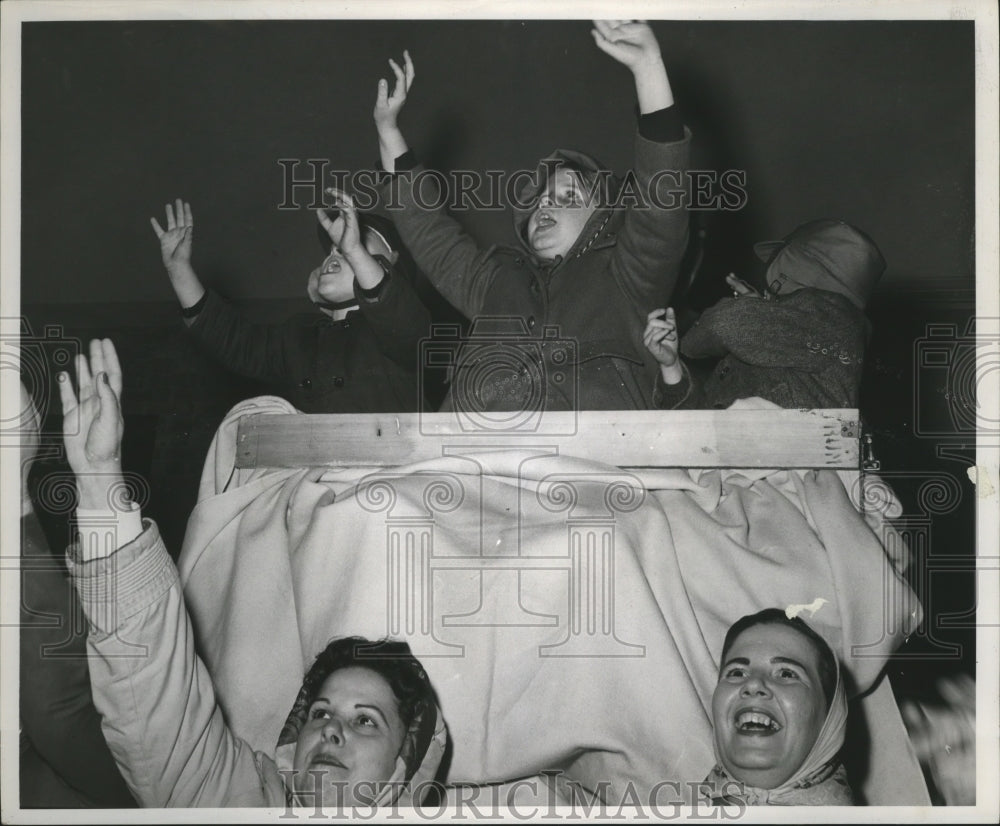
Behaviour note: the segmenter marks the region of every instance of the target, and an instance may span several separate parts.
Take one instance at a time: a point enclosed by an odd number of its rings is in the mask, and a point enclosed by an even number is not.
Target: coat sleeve
[[[288,330],[284,325],[258,323],[250,320],[212,290],[208,290],[206,304],[188,328],[190,334],[194,337],[201,347],[226,368],[245,377],[265,381],[280,381],[287,377],[287,364]]]
[[[484,298],[495,277],[498,266],[491,258],[490,249],[482,250],[453,217],[445,211],[443,203],[446,199],[441,191],[439,176],[419,168],[389,176],[380,188],[380,211],[393,221],[416,264],[443,296],[468,319],[480,314]],[[441,203],[434,209],[428,207]]]
[[[685,137],[680,142],[664,143],[650,140],[637,133],[635,140],[635,169],[625,180],[621,201],[628,206],[611,265],[615,280],[643,317],[653,308],[664,306],[668,303],[678,277],[678,268],[688,243],[689,218],[685,198],[678,190],[684,188],[689,162],[691,133],[685,128]],[[630,197],[630,192],[635,192],[635,198]]]
[[[383,354],[404,369],[417,371],[419,342],[430,334],[431,322],[430,313],[409,281],[390,267],[373,297],[368,297],[360,291],[355,280],[355,295],[359,302],[359,307],[375,333],[379,349]]]
[[[675,409],[697,409],[707,406],[700,385],[696,383],[687,365],[681,362],[682,378],[678,383],[669,386],[665,383],[659,370],[657,370],[652,397],[652,405],[654,409],[670,410]]]
[[[796,295],[783,300],[769,300],[749,297],[725,298],[706,310],[681,340],[681,353],[690,358],[719,357],[730,354],[749,364],[762,367],[786,367],[809,371],[823,370],[827,365],[827,358],[807,345],[823,326],[839,316],[830,309],[832,316],[824,319],[824,314],[804,306],[804,298]]]
[[[266,802],[264,782],[251,747],[230,732],[217,705],[211,679],[197,652],[177,573],[154,524],[149,522],[141,536],[106,558],[80,563],[67,559],[89,623],[88,652],[94,702],[102,716],[104,736],[135,798],[144,807],[185,807],[260,806]]]

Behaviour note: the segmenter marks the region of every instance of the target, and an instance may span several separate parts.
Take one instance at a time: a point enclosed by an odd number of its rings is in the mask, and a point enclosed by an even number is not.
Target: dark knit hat
[[[782,240],[756,243],[753,250],[768,266],[766,282],[775,293],[785,281],[840,293],[863,310],[872,291],[885,269],[886,263],[874,241],[859,229],[839,220],[823,219],[802,224]]]

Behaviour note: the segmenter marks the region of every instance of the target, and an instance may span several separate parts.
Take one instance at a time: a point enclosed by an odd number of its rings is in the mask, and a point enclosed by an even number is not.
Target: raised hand
[[[382,280],[385,274],[381,266],[369,252],[362,237],[360,221],[352,197],[346,193],[333,187],[329,187],[325,191],[332,196],[340,214],[336,220],[331,220],[324,210],[318,210],[318,218],[345,260],[350,266],[360,286],[365,289],[374,289]]]
[[[193,217],[190,204],[178,198],[174,209],[169,203],[165,205],[167,227],[165,231],[153,216],[149,219],[160,243],[161,253],[164,265],[169,271],[179,266],[190,266],[193,234]]]
[[[593,38],[600,49],[631,70],[634,78],[640,114],[648,114],[672,106],[674,102],[673,94],[662,59],[660,49],[654,33],[648,24],[642,21],[594,21]]]
[[[90,361],[83,355],[77,356],[75,365],[79,397],[75,393],[68,373],[62,372],[57,376],[64,418],[63,425],[64,442],[70,467],[76,475],[82,503],[84,489],[86,485],[102,490],[121,473],[120,449],[124,428],[119,401],[122,390],[122,375],[116,351],[110,339],[90,341]],[[108,477],[102,482],[98,477]]]
[[[405,68],[400,67],[398,63],[392,59],[388,61],[396,79],[395,86],[390,94],[388,81],[384,78],[379,80],[377,91],[377,97],[373,115],[376,125],[381,133],[384,129],[396,129],[398,116],[404,104],[415,75],[414,66],[408,51],[404,50],[403,56]]]
[[[592,32],[596,45],[607,54],[634,71],[644,64],[655,63],[661,60],[660,48],[654,33],[648,24],[642,21],[627,21],[619,20],[605,21],[595,20]]]
[[[361,235],[360,224],[352,197],[343,191],[333,187],[329,187],[324,191],[333,197],[335,205],[340,213],[336,219],[332,220],[324,209],[317,210],[318,219],[335,245],[339,248],[345,258],[349,261],[355,256],[367,251],[364,247]]]

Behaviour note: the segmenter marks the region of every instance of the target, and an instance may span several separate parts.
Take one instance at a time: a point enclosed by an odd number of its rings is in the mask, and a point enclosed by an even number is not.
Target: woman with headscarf
[[[228,728],[206,667],[198,655],[176,568],[153,522],[143,521],[137,507],[129,501],[121,470],[122,421],[119,404],[123,376],[111,341],[95,341],[76,364],[79,392],[75,394],[68,373],[59,374],[67,458],[77,480],[79,541],[66,556],[89,626],[87,649],[93,695],[107,743],[132,794],[145,807],[273,807],[376,806],[414,802],[430,789],[448,740],[430,680],[405,643],[354,638],[332,642],[309,669],[273,757],[251,747]]]
[[[706,780],[714,804],[777,805],[855,805],[845,769],[838,756],[844,741],[847,718],[847,699],[836,654],[823,638],[798,617],[788,618],[783,610],[772,608],[741,618],[728,630],[723,646],[719,676],[712,703],[717,763]]]

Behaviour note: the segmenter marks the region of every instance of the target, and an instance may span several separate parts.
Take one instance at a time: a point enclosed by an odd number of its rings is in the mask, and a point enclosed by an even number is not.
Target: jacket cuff
[[[648,140],[664,143],[670,143],[682,140],[684,136],[684,128],[676,105],[672,105],[650,113],[638,115],[638,129],[640,134]]]
[[[415,155],[411,149],[406,149],[408,150],[393,160],[395,173],[402,172],[411,171],[417,167],[419,163]],[[373,166],[380,176],[395,174],[387,172],[379,159]]]
[[[676,409],[689,406],[688,402],[691,398],[694,384],[690,372],[686,364],[681,360],[682,377],[680,381],[672,385],[667,385],[664,381],[661,373],[657,369],[652,396],[653,405],[654,409]]]
[[[178,581],[176,568],[163,543],[156,524],[150,520],[143,520],[144,530],[137,538],[105,558],[84,561],[80,558],[78,546],[74,545],[67,550],[66,561],[85,613],[92,627],[106,634],[111,634],[126,620],[153,604]]]
[[[383,255],[374,255],[373,257],[383,270],[383,276],[377,285],[371,288],[365,288],[360,285],[356,278],[354,279],[353,286],[355,297],[362,303],[377,303],[383,298],[388,286],[392,273],[392,265]]]

